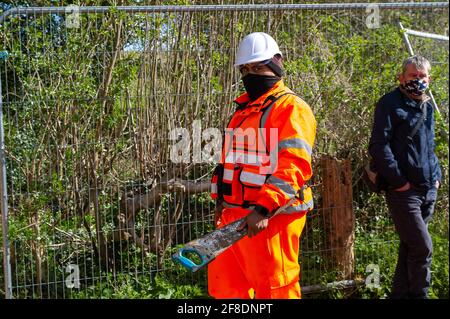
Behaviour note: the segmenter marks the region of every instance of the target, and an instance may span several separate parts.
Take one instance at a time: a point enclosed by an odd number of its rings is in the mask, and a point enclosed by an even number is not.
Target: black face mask
[[[245,89],[249,96],[251,101],[254,101],[262,95],[271,89],[281,78],[276,76],[259,75],[250,73],[250,74],[245,75],[242,79]]]

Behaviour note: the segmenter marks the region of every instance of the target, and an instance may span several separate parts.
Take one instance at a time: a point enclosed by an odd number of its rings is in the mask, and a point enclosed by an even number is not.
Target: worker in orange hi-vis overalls
[[[316,122],[310,107],[283,84],[282,55],[275,40],[267,34],[259,32],[247,35],[240,44],[236,56],[235,66],[239,67],[246,92],[235,100],[237,107],[226,129],[220,164],[216,167],[212,180],[212,196],[216,201],[215,223],[219,228],[245,216],[248,235],[218,256],[208,267],[208,288],[210,295],[216,298],[254,298],[263,299],[302,298],[299,283],[300,266],[298,262],[299,248],[299,239],[305,223],[307,212],[313,208],[312,190],[304,184],[312,177],[311,154],[315,138]],[[296,195],[298,200],[283,212],[269,219],[270,215]]]

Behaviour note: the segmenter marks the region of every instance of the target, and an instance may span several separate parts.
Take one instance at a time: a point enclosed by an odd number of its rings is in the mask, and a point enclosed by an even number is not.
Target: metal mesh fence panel
[[[412,29],[442,34],[448,29],[448,3],[391,3],[382,5],[333,4],[294,6],[271,5],[130,7],[77,7],[18,9],[1,18],[1,47],[4,57],[0,62],[5,171],[3,214],[8,213],[8,247],[3,246],[2,258],[9,247],[10,280],[0,293],[17,298],[173,298],[207,296],[206,272],[190,273],[172,262],[170,257],[179,246],[212,230],[214,204],[209,195],[209,178],[215,165],[213,154],[220,144],[222,132],[234,109],[232,101],[243,89],[239,74],[233,65],[236,47],[245,34],[255,31],[266,31],[276,39],[284,56],[285,83],[312,107],[318,123],[313,159],[314,176],[311,182],[315,198],[315,209],[308,214],[300,245],[301,282],[306,292],[317,293],[329,283],[339,282],[351,289],[328,292],[326,296],[384,297],[388,289],[395,265],[398,241],[383,198],[369,193],[361,179],[361,169],[366,159],[374,107],[377,100],[396,85],[395,77],[404,58],[408,56],[398,24],[399,20]],[[441,110],[437,135],[438,155],[443,162],[444,176],[448,176],[448,42],[437,45],[431,40],[413,39],[413,47],[431,60],[436,76],[433,92]],[[448,195],[440,195],[435,231],[448,240]],[[371,274],[380,275],[380,287],[357,287]],[[4,262],[1,278],[8,282],[7,273]],[[341,190],[344,201],[332,189]],[[442,194],[449,186],[445,179]],[[339,216],[350,218],[343,223]]]

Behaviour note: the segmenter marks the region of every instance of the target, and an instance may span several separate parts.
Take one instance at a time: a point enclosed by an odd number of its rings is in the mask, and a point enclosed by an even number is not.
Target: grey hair
[[[419,55],[413,55],[404,60],[402,66],[402,73],[405,73],[407,66],[411,64],[415,66],[417,70],[426,70],[428,74],[431,70],[431,65],[429,61],[424,57]]]

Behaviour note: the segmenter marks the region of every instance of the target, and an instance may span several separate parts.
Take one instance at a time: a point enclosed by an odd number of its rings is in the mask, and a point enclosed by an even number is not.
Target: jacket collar
[[[247,92],[245,92],[233,101],[238,105],[236,110],[241,110],[251,108],[250,111],[259,111],[268,105],[268,98],[271,96],[275,96],[282,92],[289,90],[285,85],[282,79],[281,79],[268,91],[254,101],[250,101],[250,99]]]
[[[399,86],[398,88],[400,92],[403,97],[406,106],[407,106],[415,108],[419,108],[422,103],[427,101],[431,98],[428,95],[424,94],[423,95],[420,99],[416,100],[411,98],[403,88]]]

